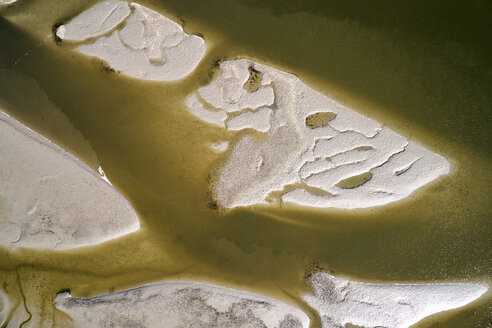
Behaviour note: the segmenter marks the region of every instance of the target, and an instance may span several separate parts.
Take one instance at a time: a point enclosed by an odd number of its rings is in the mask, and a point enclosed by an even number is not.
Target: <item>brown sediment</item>
[[[306,126],[307,126],[312,129],[327,126],[329,122],[329,121],[333,120],[336,116],[336,114],[331,112],[319,112],[310,115],[306,117],[305,122]]]
[[[257,90],[260,86],[261,84],[262,72],[259,71],[254,69],[253,67],[248,67],[249,72],[249,76],[248,80],[244,83],[243,88],[249,92],[253,92]]]

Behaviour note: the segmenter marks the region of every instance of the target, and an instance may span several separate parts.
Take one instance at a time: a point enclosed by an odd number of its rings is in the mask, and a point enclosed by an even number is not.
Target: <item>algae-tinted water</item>
[[[319,326],[315,313],[298,297],[307,290],[303,279],[309,269],[322,268],[338,275],[365,281],[404,282],[461,281],[492,283],[491,162],[490,132],[492,95],[491,6],[488,1],[446,2],[440,6],[426,3],[339,1],[295,1],[185,0],[141,1],[141,3],[183,23],[187,33],[202,33],[209,49],[196,71],[177,83],[154,83],[126,78],[105,68],[100,61],[77,54],[70,43],[55,44],[51,34],[51,26],[75,16],[96,2],[78,1],[21,0],[17,5],[0,10],[0,105],[10,114],[66,148],[95,168],[100,163],[114,186],[127,197],[141,216],[141,231],[99,246],[70,251],[0,250],[0,276],[9,295],[23,295],[30,317],[40,326],[64,326],[64,316],[53,308],[53,298],[58,291],[69,288],[75,296],[90,296],[161,280],[193,279],[260,292],[299,306],[311,316],[313,327]],[[260,206],[220,212],[210,198],[210,174],[219,164],[221,156],[210,151],[205,143],[237,138],[236,134],[212,128],[188,113],[183,98],[212,79],[217,61],[245,56],[295,74],[310,86],[451,160],[452,173],[415,192],[406,200],[382,207],[359,211],[313,210],[292,206],[272,207]],[[423,321],[418,327],[491,327],[492,298],[491,293],[466,308]]]

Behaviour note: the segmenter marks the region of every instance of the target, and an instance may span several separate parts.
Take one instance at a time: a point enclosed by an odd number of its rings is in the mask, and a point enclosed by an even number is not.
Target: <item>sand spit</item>
[[[213,151],[218,152],[222,152],[226,151],[229,145],[229,142],[227,141],[222,141],[218,142],[209,144],[210,147]]]
[[[304,312],[296,308],[276,300],[260,295],[228,288],[195,282],[163,282],[144,286],[119,292],[88,298],[75,298],[66,293],[58,294],[55,299],[55,306],[70,315],[73,320],[74,327],[93,327],[93,328],[114,326],[121,327],[204,327],[230,327],[307,328],[309,324],[309,319]]]
[[[78,48],[81,53],[99,58],[107,63],[114,70],[128,76],[140,79],[156,81],[172,81],[180,79],[191,73],[197,66],[205,52],[206,46],[202,37],[185,33],[180,25],[156,12],[136,3],[129,3],[121,1],[105,1],[84,12],[56,30],[56,36],[63,40],[79,42],[96,40],[90,43],[81,44]]]
[[[449,172],[450,166],[447,160],[370,119],[338,103],[307,86],[295,76],[255,62],[251,60],[241,59],[221,63],[221,74],[210,83],[187,97],[186,103],[191,113],[206,122],[231,130],[249,130],[252,134],[247,134],[231,147],[230,154],[219,176],[216,186],[216,195],[221,205],[227,208],[265,203],[270,202],[272,193],[279,193],[282,201],[313,207],[353,209],[383,205],[406,197],[419,188],[440,176]],[[253,133],[262,135],[261,142],[252,140]]]
[[[140,226],[137,215],[127,200],[99,175],[69,153],[18,122],[4,113],[0,111],[0,169],[2,178],[0,182],[0,246],[12,248],[21,247],[62,250],[98,244],[138,230]]]
[[[0,9],[3,6],[5,6],[13,4],[19,0],[0,0]]]
[[[487,287],[479,284],[463,283],[400,284],[376,284],[357,282],[335,277],[324,273],[317,273],[312,276],[311,280],[313,295],[303,295],[304,300],[320,314],[323,328],[332,328],[345,327],[349,324],[362,327],[376,327],[399,328],[409,327],[426,317],[436,313],[461,307],[477,299],[487,291]]]

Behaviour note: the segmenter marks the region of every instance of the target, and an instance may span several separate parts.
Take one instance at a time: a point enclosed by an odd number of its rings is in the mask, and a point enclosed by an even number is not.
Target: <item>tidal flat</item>
[[[138,2],[182,24],[186,33],[202,35],[208,48],[198,67],[185,78],[172,82],[156,82],[133,79],[114,71],[99,60],[77,53],[75,44],[54,39],[52,27],[68,21],[98,2],[78,1],[20,0],[15,4],[0,8],[0,107],[11,116],[70,152],[96,171],[100,165],[115,188],[128,199],[140,218],[140,231],[96,246],[60,251],[0,248],[0,280],[3,292],[16,301],[20,326],[65,327],[66,315],[53,306],[57,292],[69,290],[75,297],[87,297],[166,280],[195,280],[263,294],[299,308],[310,317],[312,327],[320,327],[320,316],[301,298],[309,289],[306,277],[319,270],[338,276],[371,283],[473,282],[492,285],[491,161],[492,52],[489,35],[492,28],[492,8],[489,2],[405,3],[367,4],[357,1],[322,1],[170,0]],[[225,140],[233,142],[243,135],[239,132],[217,129],[192,116],[185,103],[185,97],[212,81],[221,61],[246,57],[294,75],[316,90],[445,157],[451,164],[451,172],[418,190],[405,199],[384,206],[357,210],[314,209],[286,204],[249,206],[225,211],[213,200],[211,184],[216,171],[223,163],[223,155],[210,150],[208,144]],[[492,295],[490,291],[469,306],[425,318],[414,327],[491,327]]]

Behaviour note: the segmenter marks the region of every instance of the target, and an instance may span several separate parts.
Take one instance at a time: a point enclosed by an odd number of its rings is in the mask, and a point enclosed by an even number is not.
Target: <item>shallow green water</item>
[[[308,289],[303,280],[309,269],[323,268],[335,274],[365,281],[403,282],[464,281],[492,283],[491,164],[492,49],[489,35],[492,28],[492,7],[489,1],[437,5],[384,2],[370,5],[355,1],[309,1],[171,0],[140,2],[172,18],[183,21],[187,33],[202,33],[209,49],[196,72],[178,83],[156,83],[134,80],[107,71],[99,61],[77,54],[67,42],[57,46],[51,36],[52,24],[67,20],[91,6],[95,2],[77,1],[24,0],[15,6],[0,10],[0,104],[7,112],[64,147],[95,168],[100,163],[114,186],[128,198],[140,215],[142,229],[136,233],[100,246],[62,252],[0,249],[0,277],[8,293],[24,293],[27,307],[40,326],[63,325],[63,316],[51,307],[56,292],[68,288],[77,296],[87,296],[166,279],[196,279],[260,292],[299,306],[311,316],[314,328],[318,326],[316,314],[298,297]],[[216,60],[246,56],[295,74],[307,84],[450,159],[453,172],[419,190],[406,200],[385,206],[361,211],[313,210],[292,206],[273,207],[259,206],[224,212],[215,210],[210,197],[211,172],[220,165],[220,156],[209,151],[205,143],[240,137],[236,134],[211,128],[188,113],[183,98],[210,80]],[[466,308],[423,320],[418,327],[491,327],[492,293],[488,294]]]

